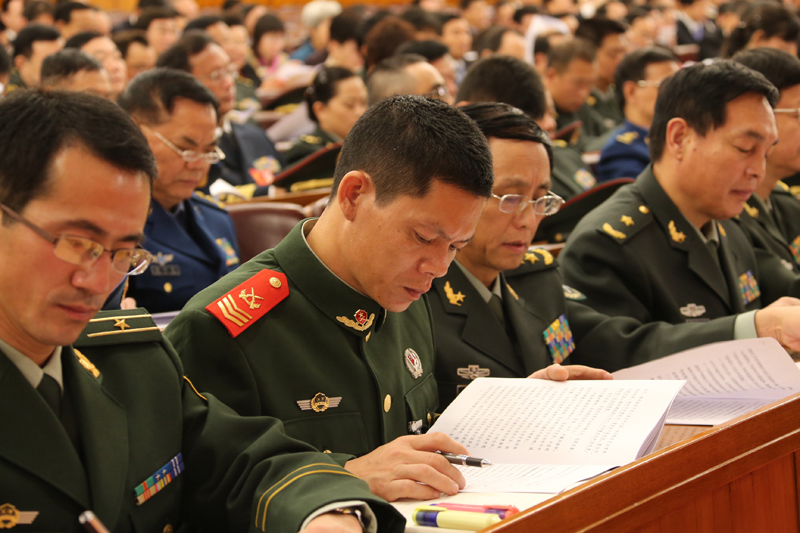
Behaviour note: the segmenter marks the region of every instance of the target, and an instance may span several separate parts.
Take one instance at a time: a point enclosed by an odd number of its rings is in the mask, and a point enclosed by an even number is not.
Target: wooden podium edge
[[[508,533],[529,532],[533,528],[550,533],[571,532],[623,532],[642,525],[679,507],[704,494],[760,467],[794,452],[798,459],[800,447],[800,394],[796,394],[681,441],[630,464],[603,475],[514,516],[484,531]],[[796,487],[800,493],[800,479]]]

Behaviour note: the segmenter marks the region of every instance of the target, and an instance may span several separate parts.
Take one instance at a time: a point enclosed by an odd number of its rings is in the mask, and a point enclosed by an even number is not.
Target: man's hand
[[[541,369],[528,376],[528,379],[543,379],[556,381],[579,380],[600,380],[613,379],[613,376],[607,371],[581,365],[569,365],[563,366],[559,364],[554,364],[542,369]]]
[[[784,348],[800,352],[800,299],[788,297],[783,297],[755,313],[755,324],[758,337],[771,337],[777,339]]]
[[[309,522],[307,527],[299,533],[362,533],[362,527],[356,516],[333,513],[325,513],[315,518]]]
[[[469,454],[464,447],[445,434],[436,432],[424,435],[400,437],[364,456],[348,461],[344,468],[367,482],[372,493],[389,501],[405,498],[421,500],[438,498],[441,492],[451,495],[455,494],[466,485],[462,474],[441,455],[432,452],[439,451],[458,454]]]

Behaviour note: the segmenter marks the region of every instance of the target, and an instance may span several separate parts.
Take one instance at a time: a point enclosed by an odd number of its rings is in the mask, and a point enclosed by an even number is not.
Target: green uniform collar
[[[374,330],[378,330],[386,318],[386,312],[377,302],[354,289],[335,274],[318,258],[305,241],[304,228],[308,231],[312,229],[316,219],[307,220],[299,223],[281,243],[274,250],[275,257],[282,270],[296,287],[322,312],[346,330],[360,337],[366,337]],[[306,224],[312,227],[305,228]]]

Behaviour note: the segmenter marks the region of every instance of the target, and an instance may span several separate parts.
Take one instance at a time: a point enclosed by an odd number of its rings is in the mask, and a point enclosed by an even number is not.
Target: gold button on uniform
[[[331,450],[326,449],[326,450],[323,451],[323,453],[328,454],[332,453]]]
[[[432,417],[430,413],[428,413],[427,416],[427,421],[430,426],[431,423]]]
[[[384,411],[387,412],[390,410],[392,401],[391,396],[387,394],[384,400]]]
[[[271,285],[275,288],[280,288],[281,286],[281,281],[276,277],[271,277],[269,281]]]
[[[166,282],[163,287],[164,291],[167,293],[171,293],[173,289],[173,287],[171,283],[170,282]]]

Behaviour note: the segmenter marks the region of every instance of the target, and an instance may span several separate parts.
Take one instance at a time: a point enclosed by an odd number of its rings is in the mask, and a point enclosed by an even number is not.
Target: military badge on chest
[[[18,525],[31,525],[38,515],[38,511],[19,511],[13,504],[7,503],[0,506],[0,529],[10,529]]]
[[[405,350],[404,355],[405,364],[408,370],[415,379],[422,377],[423,371],[421,360],[417,353],[413,349],[409,348]]]
[[[318,413],[323,412],[330,408],[334,408],[338,407],[341,401],[342,397],[329,397],[323,393],[319,392],[311,400],[300,400],[296,402],[298,406],[301,410],[312,410]]]
[[[170,264],[174,259],[174,254],[166,254],[159,252],[154,256],[154,260],[149,268],[149,272],[154,276],[181,276],[181,271],[179,266],[174,264]]]

